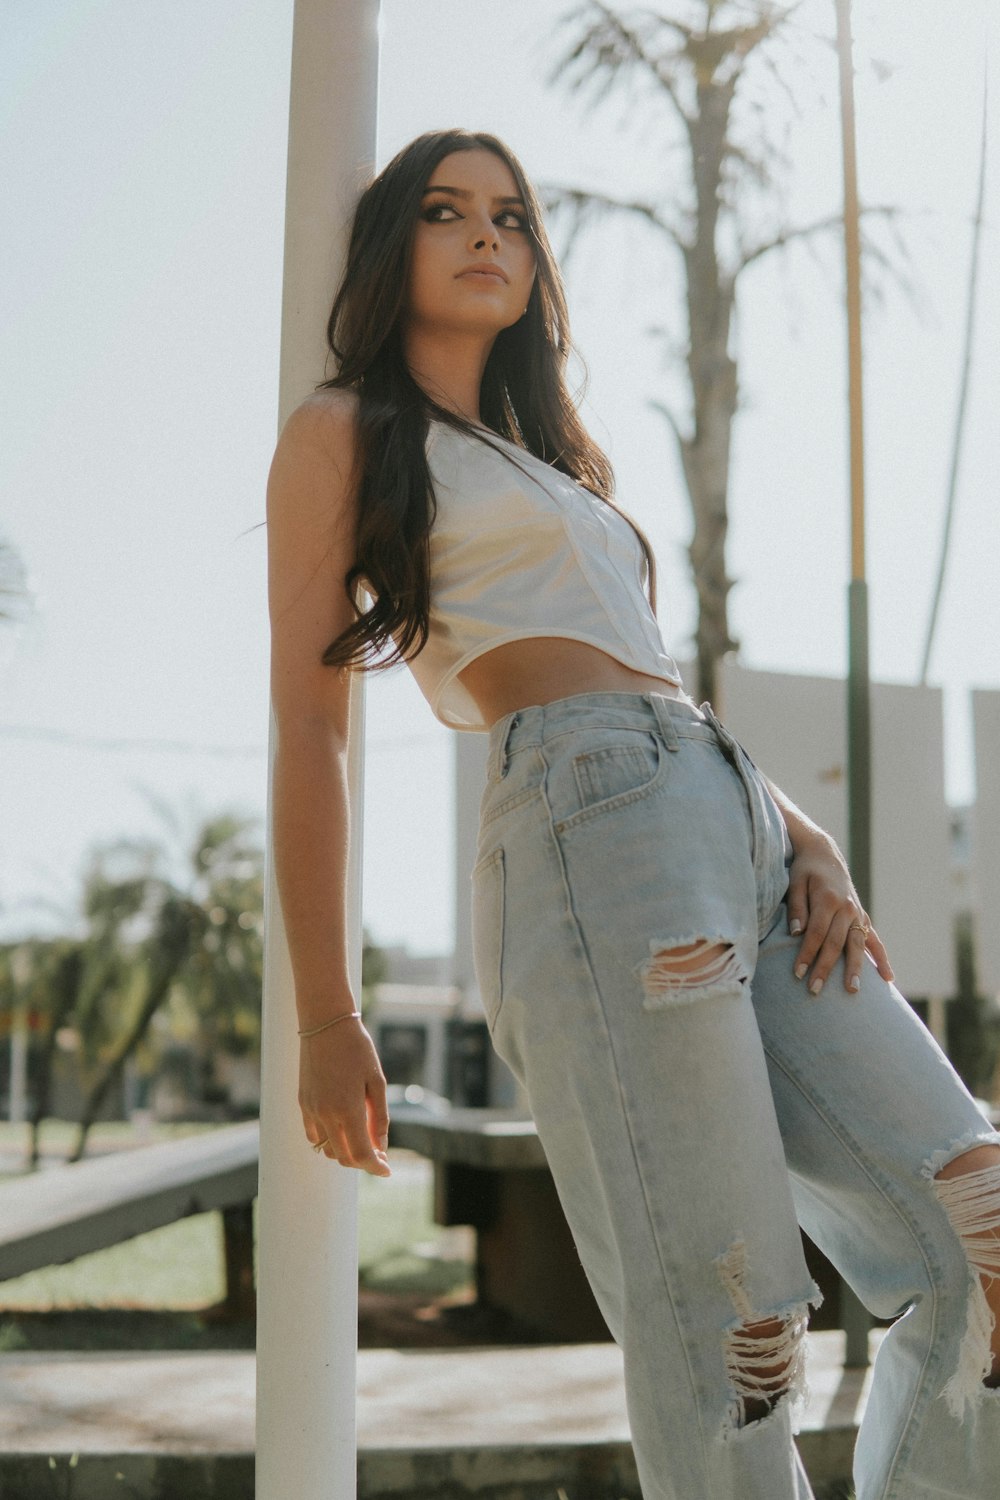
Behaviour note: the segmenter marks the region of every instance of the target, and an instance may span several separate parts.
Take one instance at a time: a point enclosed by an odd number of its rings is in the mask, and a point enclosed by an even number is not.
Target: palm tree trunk
[[[76,1002],[83,969],[83,948],[77,945],[63,956],[56,968],[51,984],[52,1001],[49,1019],[49,1029],[42,1043],[36,1063],[34,1104],[30,1114],[30,1141],[28,1163],[29,1171],[37,1170],[40,1156],[40,1124],[50,1114],[53,1068],[56,1046],[56,1034],[72,1013]]]
[[[86,1097],[79,1124],[79,1131],[75,1147],[68,1160],[74,1162],[81,1160],[85,1151],[87,1137],[113,1087],[119,1080],[126,1062],[141,1042],[154,1015],[166,997],[184,955],[176,954],[174,963],[152,983],[136,1021],[111,1059],[92,1085]]]
[[[727,576],[725,547],[728,529],[728,493],[732,426],[737,411],[737,367],[728,350],[734,295],[734,283],[721,272],[716,246],[721,172],[727,149],[726,134],[734,84],[715,83],[698,87],[699,111],[689,120],[696,206],[696,230],[693,244],[686,251],[689,338],[688,367],[694,418],[693,436],[684,446],[683,461],[695,525],[689,552],[698,601],[698,620],[695,638],[699,694],[721,711],[718,662],[738,644],[729,636],[728,595],[733,583]]]

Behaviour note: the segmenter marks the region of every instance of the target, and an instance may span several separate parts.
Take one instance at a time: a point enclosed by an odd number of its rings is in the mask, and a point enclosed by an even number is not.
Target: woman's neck
[[[480,395],[483,374],[494,339],[466,334],[446,334],[436,331],[433,336],[422,335],[419,330],[404,331],[403,352],[413,378],[438,404],[481,426]]]

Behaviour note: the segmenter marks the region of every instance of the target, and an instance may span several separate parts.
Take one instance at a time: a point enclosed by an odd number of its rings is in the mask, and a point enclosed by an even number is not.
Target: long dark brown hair
[[[489,444],[481,429],[436,403],[416,382],[404,358],[401,330],[405,310],[414,232],[427,182],[440,161],[452,152],[487,148],[508,165],[521,193],[536,260],[536,275],[525,316],[496,336],[482,377],[480,407],[484,425],[553,466],[613,505],[614,477],[609,460],[584,429],[564,380],[571,349],[567,310],[561,278],[545,230],[540,202],[515,155],[494,135],[456,129],[424,133],[399,152],[364,191],[355,210],[344,274],[328,320],[327,339],[339,372],[315,387],[350,390],[357,395],[358,496],[355,559],[343,582],[358,617],[325,648],[323,664],[366,670],[387,669],[421,650],[428,637],[431,586],[429,538],[437,509],[424,447],[431,416]],[[655,563],[649,542],[631,517],[626,516],[637,532],[646,560],[650,602],[655,612]],[[356,597],[362,579],[374,602],[364,611]]]

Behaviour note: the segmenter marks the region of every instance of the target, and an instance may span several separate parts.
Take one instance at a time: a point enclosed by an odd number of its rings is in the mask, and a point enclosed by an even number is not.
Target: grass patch
[[[159,1347],[156,1316],[161,1317],[169,1347],[195,1347],[207,1327],[199,1314],[219,1303],[226,1293],[222,1217],[217,1211],[194,1215],[60,1265],[49,1266],[0,1283],[0,1353],[22,1347],[61,1347],[37,1342],[36,1315],[47,1314],[75,1341],[73,1314],[102,1312],[110,1340],[106,1347]],[[431,1166],[409,1152],[392,1152],[396,1175],[387,1181],[359,1173],[359,1279],[363,1287],[385,1293],[418,1293],[430,1298],[464,1289],[471,1284],[468,1237],[432,1223]],[[94,1128],[90,1143],[93,1153],[138,1144],[136,1128],[129,1122],[106,1122]],[[73,1122],[49,1121],[42,1131],[43,1154],[65,1155],[77,1138]],[[0,1153],[26,1153],[28,1127],[0,1121]],[[160,1141],[219,1127],[200,1124],[152,1125],[144,1139]],[[131,1328],[142,1344],[116,1343]],[[72,1340],[66,1347],[92,1347]],[[255,1240],[258,1204],[254,1202]],[[116,1325],[112,1310],[122,1313]]]
[[[101,1121],[94,1124],[88,1134],[86,1156],[94,1155],[110,1147],[129,1147],[150,1142],[170,1140],[219,1128],[211,1123],[187,1121],[173,1122],[153,1122],[141,1128],[130,1121]],[[42,1122],[39,1137],[42,1152],[47,1155],[66,1156],[76,1143],[79,1128],[76,1122],[50,1118]],[[26,1124],[0,1120],[0,1153],[22,1153],[26,1160],[30,1145],[30,1127]]]
[[[473,1268],[463,1252],[466,1248],[455,1233],[433,1223],[430,1181],[374,1179],[365,1173],[359,1184],[359,1266],[361,1286],[382,1292],[417,1293],[432,1297],[451,1293],[471,1285]]]
[[[194,1215],[60,1265],[49,1266],[0,1283],[0,1307],[42,1310],[113,1307],[128,1308],[190,1309],[216,1303],[224,1296],[225,1286],[221,1215],[217,1211]]]

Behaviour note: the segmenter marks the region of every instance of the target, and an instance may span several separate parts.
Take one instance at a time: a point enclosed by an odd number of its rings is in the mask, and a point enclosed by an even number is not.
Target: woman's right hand
[[[386,1097],[386,1081],[372,1038],[359,1018],[324,1028],[310,1037],[300,1037],[299,1101],[308,1140],[313,1144],[328,1136],[321,1153],[345,1166],[362,1169],[375,1176],[391,1176],[387,1155],[389,1119]]]

